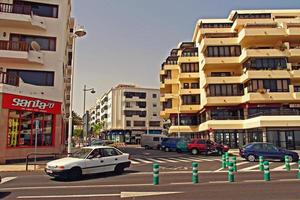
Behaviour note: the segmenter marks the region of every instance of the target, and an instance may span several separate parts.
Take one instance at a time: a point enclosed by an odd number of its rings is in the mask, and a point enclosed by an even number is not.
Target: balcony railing
[[[258,112],[256,113],[250,114],[249,113],[248,118],[252,118],[260,116],[274,116],[278,115],[276,116],[287,115],[300,115],[300,112],[297,110],[265,110],[263,111]]]
[[[8,74],[4,72],[0,72],[0,84],[4,84],[16,86],[19,86],[19,77],[16,75]]]
[[[0,40],[0,50],[4,50],[19,51],[29,51],[30,49],[30,45],[28,43],[19,41],[6,41]]]
[[[11,4],[0,3],[0,12],[10,13],[21,14],[27,15],[31,15],[32,10],[31,7],[32,6],[27,5]]]

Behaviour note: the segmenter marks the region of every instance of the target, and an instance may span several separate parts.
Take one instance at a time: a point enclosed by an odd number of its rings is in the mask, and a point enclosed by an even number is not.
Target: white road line
[[[135,158],[135,160],[140,161],[140,162],[149,164],[153,163],[153,162],[143,159]]]
[[[138,162],[133,159],[130,160],[132,164],[139,164],[141,162]]]
[[[215,161],[221,161],[221,159],[212,159]]]
[[[254,182],[265,182],[265,180],[245,180],[242,182],[251,182],[249,183]]]
[[[159,158],[154,158],[156,159],[152,158],[148,158],[146,159],[157,163],[167,163],[164,161],[159,160]]]
[[[159,159],[167,162],[174,163],[180,162],[178,161],[172,160],[172,158],[167,158],[169,159],[165,158],[161,158]]]
[[[86,195],[55,195],[39,196],[19,196],[16,198],[21,199],[33,199],[50,198],[82,198],[99,197],[107,197],[120,196],[120,194],[88,194]]]
[[[250,162],[247,161],[242,162],[236,163],[236,166],[245,165],[243,164],[248,164]]]
[[[285,165],[282,165],[275,168],[269,170],[271,171],[280,171],[285,170]],[[297,163],[290,163],[291,168],[292,166],[293,165]]]
[[[4,177],[3,179],[2,177],[1,184],[3,184],[7,182],[11,181],[17,178],[18,177]]]
[[[199,157],[198,159],[190,158],[184,158],[180,157],[180,159],[183,159],[189,161],[187,162],[191,162],[200,161]]]
[[[186,159],[179,157],[181,158],[173,158],[171,159],[176,160],[182,162],[192,162],[189,160],[184,160]]]
[[[248,171],[254,169],[259,168],[259,167],[258,163],[257,165],[252,166],[241,169],[238,171]]]
[[[209,181],[209,183],[228,183],[228,181]]]
[[[211,162],[215,160],[210,159],[201,159],[202,161],[206,161]]]

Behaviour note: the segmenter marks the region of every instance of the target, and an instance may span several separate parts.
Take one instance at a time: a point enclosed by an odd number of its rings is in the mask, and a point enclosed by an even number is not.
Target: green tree
[[[73,125],[82,125],[83,123],[82,119],[76,112],[72,111],[72,121]]]
[[[105,123],[106,122],[102,121],[98,123],[97,123],[92,126],[94,134],[99,135],[100,135],[101,130],[105,127]]]

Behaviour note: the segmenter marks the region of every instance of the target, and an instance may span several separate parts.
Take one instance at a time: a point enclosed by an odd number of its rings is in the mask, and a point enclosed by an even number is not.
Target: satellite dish
[[[41,49],[39,44],[35,41],[32,41],[31,44],[31,48],[36,51],[40,51],[40,49]]]

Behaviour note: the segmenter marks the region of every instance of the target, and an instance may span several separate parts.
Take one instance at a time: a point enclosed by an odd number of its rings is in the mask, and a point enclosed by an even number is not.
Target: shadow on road
[[[59,182],[76,182],[88,180],[95,179],[103,178],[102,179],[114,177],[127,175],[128,174],[137,173],[141,171],[131,170],[126,170],[123,174],[119,175],[115,174],[114,172],[110,172],[95,174],[83,175],[81,179],[79,180],[69,180],[62,178],[52,178],[51,180]]]
[[[10,195],[12,193],[10,192],[0,192],[0,199],[2,199]]]

